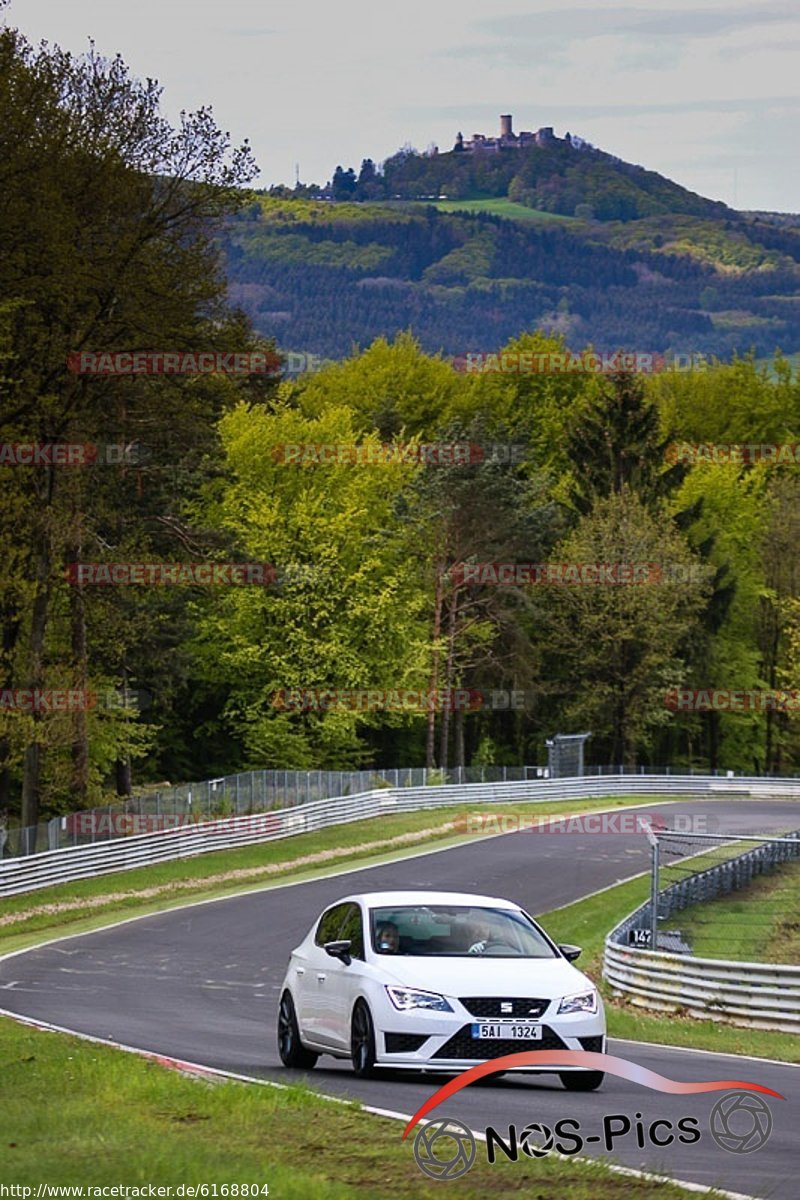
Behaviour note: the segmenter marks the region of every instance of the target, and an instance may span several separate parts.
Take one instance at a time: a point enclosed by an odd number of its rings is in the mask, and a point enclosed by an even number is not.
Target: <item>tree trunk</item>
[[[115,765],[115,769],[116,791],[118,796],[130,796],[132,793],[131,770],[130,758],[126,757],[125,759],[117,759]]]
[[[71,785],[77,808],[85,807],[89,798],[89,746],[87,713],[85,708],[80,706],[72,713],[72,740],[71,747],[72,775]],[[85,601],[82,584],[73,581],[70,592],[71,647],[72,651],[75,685],[86,697],[87,677],[87,647]],[[69,559],[70,563],[77,563],[81,556],[81,548],[78,542],[70,552]]]
[[[465,767],[464,711],[460,706],[456,709],[454,726],[455,744],[455,765],[462,774]]]
[[[440,748],[440,766],[443,770],[447,770],[449,743],[450,717],[453,695],[453,674],[455,643],[455,634],[458,606],[458,591],[454,587],[448,618],[448,646],[445,675],[445,693],[442,714]]]
[[[37,586],[32,612],[29,648],[29,663],[27,688],[34,692],[43,686],[43,656],[49,608],[50,550],[46,531],[42,528],[39,532],[40,542],[37,553]],[[25,752],[22,790],[21,823],[23,829],[28,831],[23,837],[22,854],[35,853],[41,794],[42,747],[39,732],[43,713],[34,703],[31,714],[33,729]]]
[[[434,606],[433,639],[434,645],[429,692],[429,700],[427,720],[426,755],[426,768],[430,770],[435,767],[435,726],[436,716],[435,697],[438,686],[439,664],[439,650],[438,645],[441,629],[441,621],[443,598],[443,577],[444,563],[440,561],[435,565],[436,575]]]
[[[719,712],[711,710],[706,715],[706,721],[708,756],[709,772],[713,774],[717,770],[719,763],[719,750],[720,718]]]
[[[11,602],[4,606],[2,617],[2,657],[4,686],[13,687],[13,672],[12,668],[13,656],[20,629],[20,622],[17,609]],[[10,804],[11,774],[8,759],[10,748],[9,739],[5,736],[0,738],[0,814],[7,812]]]

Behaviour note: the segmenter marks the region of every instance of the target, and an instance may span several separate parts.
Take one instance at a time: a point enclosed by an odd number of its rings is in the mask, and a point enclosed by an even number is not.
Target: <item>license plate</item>
[[[542,1025],[529,1023],[521,1022],[488,1022],[473,1023],[471,1027],[471,1034],[473,1039],[541,1040],[542,1036]]]

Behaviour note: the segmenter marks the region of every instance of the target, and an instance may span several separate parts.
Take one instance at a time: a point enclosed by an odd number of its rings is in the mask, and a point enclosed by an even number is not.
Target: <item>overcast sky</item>
[[[325,183],[338,163],[357,168],[365,155],[380,161],[406,142],[422,150],[431,142],[450,150],[457,131],[495,133],[500,113],[512,112],[516,130],[552,125],[559,136],[569,130],[622,158],[659,171],[697,192],[745,209],[800,210],[800,95],[800,4],[795,0],[753,0],[745,5],[689,0],[662,8],[639,1],[557,8],[553,0],[404,0],[390,6],[378,0],[13,0],[4,17],[35,41],[44,38],[80,52],[91,36],[102,53],[120,52],[136,73],[162,82],[166,114],[211,103],[219,124],[237,141],[249,137],[262,172],[256,186],[293,181],[297,162],[303,182]]]

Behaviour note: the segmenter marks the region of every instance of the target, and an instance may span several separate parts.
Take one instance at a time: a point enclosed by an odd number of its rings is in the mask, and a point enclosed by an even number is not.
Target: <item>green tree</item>
[[[680,462],[665,467],[665,454],[669,440],[662,436],[658,409],[646,396],[644,384],[640,376],[630,371],[617,371],[603,380],[585,408],[577,412],[569,440],[569,455],[575,465],[571,500],[579,512],[587,513],[597,499],[621,493],[624,488],[635,492],[644,503],[657,506],[686,473]]]
[[[235,349],[242,345],[242,326],[225,317],[224,290],[210,224],[241,202],[238,186],[253,175],[248,146],[232,151],[207,110],[183,115],[176,130],[160,115],[158,84],[133,80],[121,59],[105,60],[93,50],[78,58],[48,44],[34,49],[13,28],[0,30],[0,122],[5,150],[0,159],[0,293],[15,297],[22,318],[12,321],[8,381],[2,384],[4,433],[27,440],[103,439],[134,410],[142,423],[166,432],[172,415],[182,410],[178,428],[191,429],[208,405],[208,389],[183,382],[155,398],[154,389],[76,375],[65,368],[69,354],[82,349]],[[33,689],[45,685],[51,662],[70,664],[81,682],[88,678],[85,610],[77,592],[65,589],[62,569],[87,543],[84,535],[93,523],[90,499],[77,476],[46,466],[23,472],[15,535],[29,547],[20,606],[8,613],[4,639],[15,638],[20,684]],[[23,761],[21,823],[34,827],[39,816],[48,730],[44,713],[31,713]],[[74,780],[80,797],[88,786],[87,723],[78,715],[72,734]],[[67,628],[50,620],[65,604],[70,613]]]
[[[426,601],[406,530],[395,519],[395,502],[417,467],[401,464],[284,464],[282,446],[360,446],[377,453],[381,445],[374,434],[363,434],[349,409],[333,405],[318,417],[307,417],[285,403],[271,410],[241,406],[223,418],[220,428],[232,481],[210,500],[203,521],[231,534],[249,559],[274,564],[280,577],[275,587],[232,589],[203,603],[197,649],[209,677],[223,681],[229,691],[224,716],[227,728],[241,738],[249,764],[304,768],[318,764],[334,770],[360,764],[367,752],[361,731],[420,722],[419,714],[360,711],[339,707],[301,712],[274,702],[284,690],[425,688],[429,675],[429,644],[423,617]]]
[[[671,719],[665,700],[669,688],[681,685],[688,670],[679,653],[680,644],[703,606],[703,584],[687,582],[680,572],[670,571],[660,582],[593,586],[553,585],[541,604],[542,629],[547,643],[547,663],[563,690],[562,716],[571,728],[589,728],[593,733],[593,752],[611,763],[631,765],[652,746],[654,737]],[[559,563],[671,564],[687,569],[697,563],[669,517],[651,511],[625,486],[599,501],[555,550],[552,559]]]

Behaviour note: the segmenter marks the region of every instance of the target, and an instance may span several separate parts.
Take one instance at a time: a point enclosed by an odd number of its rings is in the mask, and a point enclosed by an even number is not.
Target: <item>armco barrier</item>
[[[420,787],[449,784],[508,782],[546,777],[546,768],[534,766],[482,765],[441,770],[422,767],[347,771],[263,769],[144,791],[97,808],[68,812],[32,827],[0,827],[0,857],[20,856],[39,851],[59,849],[182,825],[283,809],[378,789]]]
[[[627,995],[633,1003],[663,1011],[685,1010],[689,1015],[706,1019],[716,1017],[735,1024],[757,1029],[800,1033],[800,967],[702,958],[622,946],[607,940],[605,951],[604,977],[616,991]]]
[[[669,797],[749,797],[766,782],[762,779],[651,775],[608,776],[568,779],[381,789],[249,816],[229,817],[167,830],[45,852],[0,862],[0,895],[14,895],[65,882],[254,843],[270,841],[339,824],[399,812],[455,805],[528,801],[533,803],[613,797],[622,794]],[[777,779],[769,781],[770,796],[800,799],[800,780]]]
[[[627,917],[606,937],[603,973],[611,987],[637,1005],[664,1011],[684,1010],[696,1017],[716,1017],[735,1024],[758,1029],[800,1033],[800,966],[700,958],[687,953],[673,953],[656,948],[647,949],[627,944],[632,930],[652,927],[651,901],[646,902]],[[658,921],[664,921],[688,906],[721,896],[748,885],[754,878],[800,857],[800,830],[783,838],[766,841],[724,862],[682,878],[658,894]]]

